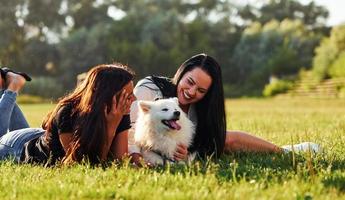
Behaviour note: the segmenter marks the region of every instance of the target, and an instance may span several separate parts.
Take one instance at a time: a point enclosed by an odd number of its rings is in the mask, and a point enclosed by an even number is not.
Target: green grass
[[[53,110],[55,105],[53,104],[22,104],[24,105],[20,105],[20,107],[22,110],[25,116],[28,120],[30,125],[30,127],[41,127],[41,124],[44,119],[49,112]]]
[[[0,199],[7,199],[323,199],[345,199],[345,100],[268,99],[240,99],[242,100],[227,100],[228,128],[248,131],[280,145],[305,141],[313,141],[322,145],[324,149],[324,153],[314,156],[309,154],[299,155],[290,155],[235,153],[225,156],[218,161],[197,162],[191,166],[169,166],[164,168],[150,169],[145,168],[137,169],[130,166],[128,162],[116,163],[104,168],[100,167],[93,168],[87,165],[79,165],[68,167],[45,168],[40,166],[18,165],[7,162],[0,162]],[[54,106],[50,105],[22,105],[23,110],[29,120],[32,127],[39,126],[43,117]]]

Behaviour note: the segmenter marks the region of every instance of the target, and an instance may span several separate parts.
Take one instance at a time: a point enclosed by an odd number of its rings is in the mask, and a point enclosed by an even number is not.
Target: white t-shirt
[[[129,131],[129,137],[128,146],[129,154],[136,153],[140,153],[140,148],[134,144],[134,125],[138,116],[138,101],[141,100],[153,101],[157,99],[163,98],[163,95],[161,91],[157,86],[156,84],[152,82],[152,80],[148,78],[144,78],[139,81],[136,85],[133,91],[134,95],[136,96],[137,100],[132,103],[130,111],[130,116],[132,128]],[[193,123],[195,126],[197,123],[197,117],[194,105],[192,104],[189,109],[187,115],[187,116]]]

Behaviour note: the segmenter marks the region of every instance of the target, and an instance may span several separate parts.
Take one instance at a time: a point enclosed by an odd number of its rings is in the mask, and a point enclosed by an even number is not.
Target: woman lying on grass
[[[185,160],[189,152],[197,152],[201,157],[213,155],[217,157],[226,152],[244,151],[259,152],[269,152],[278,153],[291,151],[291,145],[281,147],[245,132],[240,131],[226,130],[226,122],[223,87],[221,68],[217,61],[212,57],[205,54],[198,54],[185,61],[178,69],[173,79],[164,77],[150,76],[139,81],[134,89],[134,93],[138,100],[153,100],[161,98],[177,97],[181,108],[188,116],[196,126],[196,133],[192,145],[189,149],[181,144],[175,154],[175,160]],[[320,148],[315,143],[302,143],[294,146],[294,150],[299,151],[307,151],[310,147],[312,151],[316,151]],[[133,142],[130,142],[130,154],[135,162],[139,162],[141,156],[140,151]],[[131,121],[135,123],[138,111],[137,104],[133,103],[131,110]]]
[[[110,159],[120,159],[127,153],[128,147],[128,137],[127,132],[130,127],[129,110],[131,104],[135,99],[133,92],[133,73],[125,66],[118,64],[100,65],[93,68],[89,71],[86,78],[82,83],[78,85],[74,91],[63,98],[58,102],[56,107],[47,117],[43,124],[43,129],[37,128],[28,128],[27,123],[17,124],[17,117],[26,122],[15,101],[17,93],[25,85],[25,79],[20,74],[10,73],[0,80],[1,87],[5,91],[1,94],[0,105],[1,113],[7,113],[6,116],[1,114],[0,129],[0,159],[4,159],[13,158],[16,162],[29,163],[38,163],[51,165],[61,161],[65,164],[80,162],[84,159],[94,164]]]

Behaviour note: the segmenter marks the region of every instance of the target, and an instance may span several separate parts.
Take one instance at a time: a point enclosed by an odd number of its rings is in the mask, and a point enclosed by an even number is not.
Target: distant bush
[[[56,99],[63,95],[65,91],[64,90],[62,84],[58,82],[55,78],[49,77],[34,77],[32,81],[26,84],[22,92],[23,94],[34,95],[32,96],[37,96],[48,99]]]
[[[278,80],[266,85],[263,91],[263,95],[267,97],[273,96],[280,93],[284,93],[286,92],[293,87],[293,83],[289,81],[283,80]]]
[[[321,80],[325,79],[330,77],[329,76],[328,71],[330,66],[336,57],[337,55],[337,51],[335,46],[331,41],[329,38],[326,38],[322,41],[320,46],[316,48],[316,54],[313,60],[313,70],[312,68],[313,73],[317,78]]]
[[[336,60],[334,61],[329,70],[329,73],[332,78],[339,77],[345,77],[345,50],[344,52],[340,54]]]
[[[315,52],[315,56],[313,60],[313,67],[312,72],[313,70],[315,76],[322,80],[324,79],[336,77],[345,77],[345,71],[344,67],[345,61],[345,24],[333,27],[331,32],[330,37],[323,39],[320,45],[316,48]]]

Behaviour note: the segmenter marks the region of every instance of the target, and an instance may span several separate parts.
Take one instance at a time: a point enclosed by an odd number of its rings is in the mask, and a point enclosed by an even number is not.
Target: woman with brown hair
[[[100,65],[93,68],[88,72],[87,76],[83,82],[77,86],[75,90],[60,100],[55,108],[47,117],[43,124],[43,129],[36,129],[32,128],[20,129],[0,135],[0,159],[13,158],[18,162],[31,163],[40,163],[50,165],[60,161],[66,164],[85,160],[93,164],[99,163],[108,159],[120,159],[128,152],[128,137],[127,132],[130,127],[129,110],[131,104],[135,99],[133,92],[133,74],[127,67],[120,64],[112,64],[110,65]]]

